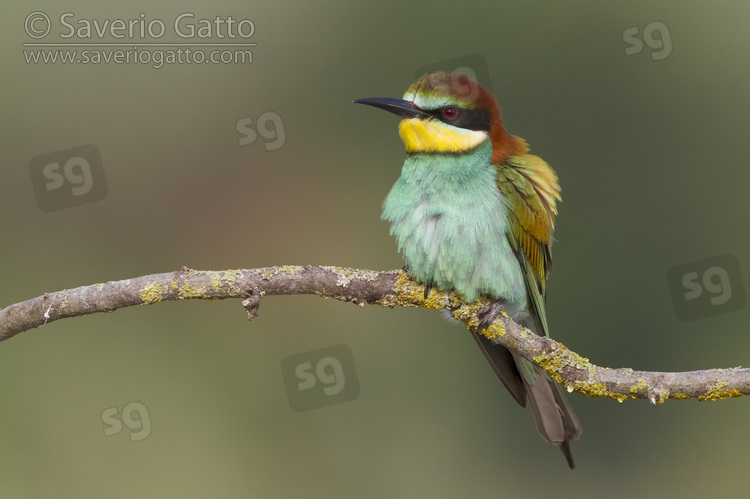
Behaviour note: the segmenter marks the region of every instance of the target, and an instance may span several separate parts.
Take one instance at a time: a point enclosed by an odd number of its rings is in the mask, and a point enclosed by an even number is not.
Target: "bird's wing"
[[[510,230],[506,236],[515,251],[524,273],[529,299],[529,313],[532,319],[528,325],[538,334],[549,335],[544,304],[546,280],[551,268],[551,256],[550,252],[557,202],[561,200],[559,183],[554,172],[541,158],[531,155],[523,155],[509,158],[497,166],[497,184],[509,205]],[[582,431],[580,422],[565,398],[562,387],[552,380],[540,369],[526,359],[513,355],[516,367],[521,375],[520,379],[530,402],[539,434],[546,440],[559,446],[566,458],[571,469],[575,467],[570,449],[570,442],[578,439]]]
[[[544,302],[547,277],[551,267],[551,255],[550,251],[554,226],[554,218],[557,213],[557,202],[561,200],[559,183],[556,174],[540,157],[527,154],[508,158],[497,166],[497,184],[509,205],[510,231],[507,235],[511,246],[515,249],[521,265],[525,272],[526,284],[530,299],[531,315],[539,319],[541,331],[534,331],[540,334],[548,335]]]

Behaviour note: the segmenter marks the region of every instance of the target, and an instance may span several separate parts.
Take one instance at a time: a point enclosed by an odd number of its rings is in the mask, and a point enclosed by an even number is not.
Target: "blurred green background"
[[[677,319],[667,273],[674,266],[733,253],[745,272],[750,261],[747,116],[750,109],[747,21],[750,7],[746,2],[624,2],[241,2],[220,0],[213,2],[38,2],[32,7],[2,7],[2,133],[0,137],[1,306],[65,288],[191,267],[199,269],[251,268],[283,264],[335,265],[384,270],[403,266],[380,212],[381,203],[400,171],[404,153],[393,116],[350,103],[355,97],[400,96],[423,66],[478,54],[484,58],[509,131],[523,137],[559,173],[563,191],[547,300],[552,336],[599,365],[667,372],[748,365],[748,307],[685,322]],[[469,335],[430,311],[357,307],[312,296],[264,298],[259,318],[249,323],[239,301],[168,303],[55,322],[0,344],[0,487],[3,497],[564,497],[737,497],[744,493],[750,401],[645,403],[569,397],[585,429],[573,450],[578,469],[569,471],[560,452],[537,437],[530,411],[520,409],[503,388]],[[184,42],[172,34],[171,21],[189,11],[198,19],[251,19],[255,26],[252,64],[43,64],[26,64],[24,20],[32,11],[44,11],[54,23],[46,42],[61,42],[59,16],[70,11],[77,20],[161,19],[169,32],[158,42]],[[37,204],[27,165],[36,156],[93,143],[101,153],[108,194],[100,201],[42,213]],[[361,391],[355,400],[304,412],[290,409],[280,365],[286,357],[339,344],[351,348]],[[145,439],[131,442],[129,428],[108,437],[102,411],[142,402],[152,429]],[[286,138],[267,151],[265,138],[240,146],[236,122],[266,113],[278,115]],[[121,41],[93,36],[88,43]],[[198,42],[228,42],[215,36]]]

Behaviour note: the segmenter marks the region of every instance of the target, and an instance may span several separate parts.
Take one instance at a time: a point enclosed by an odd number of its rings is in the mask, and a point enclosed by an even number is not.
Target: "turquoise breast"
[[[525,304],[526,291],[521,267],[508,241],[507,234],[509,230],[508,209],[505,199],[496,186],[496,168],[490,164],[491,144],[487,141],[468,154],[455,155],[439,154],[408,154],[399,178],[384,202],[382,219],[391,223],[391,234],[395,236],[410,275],[417,280],[443,290],[455,290],[468,301],[474,301],[482,294]]]

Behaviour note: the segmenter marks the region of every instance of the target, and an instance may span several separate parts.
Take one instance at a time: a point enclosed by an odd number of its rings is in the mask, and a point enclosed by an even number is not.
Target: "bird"
[[[401,99],[384,97],[358,99],[353,102],[382,109],[402,118],[397,129],[406,149],[406,157],[399,177],[383,203],[382,219],[390,223],[390,230],[404,259],[405,269],[412,278],[426,286],[425,295],[432,289],[457,292],[468,303],[485,296],[492,301],[479,312],[480,326],[471,329],[472,335],[497,375],[515,400],[523,407],[530,403],[539,435],[546,441],[559,446],[571,470],[575,465],[569,443],[579,438],[582,428],[560,385],[533,363],[494,343],[482,333],[502,311],[536,334],[550,336],[545,310],[546,282],[551,269],[551,249],[557,205],[561,200],[558,176],[544,160],[530,153],[525,140],[508,132],[503,123],[499,106],[488,90],[464,74],[438,71],[424,75],[411,84]]]

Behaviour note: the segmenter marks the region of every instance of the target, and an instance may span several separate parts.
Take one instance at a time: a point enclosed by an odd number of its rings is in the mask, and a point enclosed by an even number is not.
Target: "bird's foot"
[[[478,311],[477,314],[479,321],[477,328],[477,332],[481,332],[490,326],[497,318],[504,309],[507,303],[505,299],[501,298],[492,302]]]

